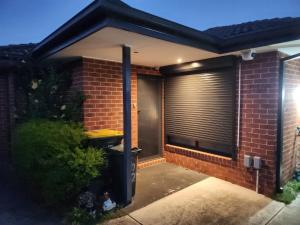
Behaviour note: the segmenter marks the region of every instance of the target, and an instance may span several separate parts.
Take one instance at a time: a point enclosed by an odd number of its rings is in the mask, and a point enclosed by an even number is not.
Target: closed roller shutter
[[[206,72],[188,75],[167,75],[165,81],[165,120],[167,143],[177,145],[224,155],[232,156],[235,148],[234,134],[235,122],[235,70],[230,68],[211,72]]]

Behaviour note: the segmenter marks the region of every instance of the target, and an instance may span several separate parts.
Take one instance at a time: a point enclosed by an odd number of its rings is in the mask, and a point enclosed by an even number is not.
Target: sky
[[[281,17],[300,17],[300,0],[124,0],[124,2],[134,7],[150,13],[182,24],[200,30],[204,30],[211,27],[228,25],[233,24],[262,19]],[[92,0],[0,0],[0,45],[30,43],[35,43],[39,42],[46,37],[65,22],[86,6],[92,2]]]

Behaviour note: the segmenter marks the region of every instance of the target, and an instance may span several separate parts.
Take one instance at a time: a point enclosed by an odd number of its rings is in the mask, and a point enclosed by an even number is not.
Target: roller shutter
[[[232,156],[235,150],[235,69],[233,68],[227,68],[225,69],[219,69],[215,71],[184,75],[167,75],[165,81],[165,119],[166,139],[167,143],[171,144],[228,156]]]

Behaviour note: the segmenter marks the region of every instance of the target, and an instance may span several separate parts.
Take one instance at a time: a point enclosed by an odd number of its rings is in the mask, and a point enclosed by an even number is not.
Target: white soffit
[[[179,61],[186,62],[210,58],[219,56],[218,54],[195,48],[166,41],[135,33],[110,27],[107,27],[89,36],[54,54],[51,58],[65,58],[82,56],[88,58],[93,58],[119,62],[122,62],[122,51],[121,46],[125,44],[131,47],[132,55],[132,64],[156,67],[175,64]]]
[[[288,55],[292,55],[300,53],[300,40],[294,40],[296,41],[291,41],[277,44],[261,47],[256,49],[256,50],[258,53],[274,51],[277,50],[283,53]]]

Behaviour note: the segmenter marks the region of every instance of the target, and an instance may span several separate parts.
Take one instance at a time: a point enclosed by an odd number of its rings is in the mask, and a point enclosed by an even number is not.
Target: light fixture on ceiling
[[[193,62],[192,65],[193,68],[200,67],[201,65],[201,64],[197,62]]]
[[[177,61],[177,63],[182,63],[182,58],[178,58]]]

